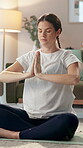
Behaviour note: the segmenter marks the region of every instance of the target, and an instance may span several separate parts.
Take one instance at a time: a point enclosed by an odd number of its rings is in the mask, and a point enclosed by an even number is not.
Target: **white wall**
[[[45,13],[50,12],[54,13],[60,18],[62,22],[63,32],[61,35],[60,40],[61,40],[61,44],[63,48],[71,46],[72,47],[78,49],[80,49],[81,45],[81,41],[83,41],[83,24],[75,23],[69,23],[68,4],[68,0],[18,0],[19,11],[20,10],[21,10],[23,14],[24,17],[28,17],[28,18],[32,15],[36,15],[38,18],[41,14]],[[33,48],[33,42],[30,40],[29,35],[26,30],[23,29],[21,33],[19,34],[18,47],[18,56],[19,56],[27,52]]]
[[[5,38],[5,63],[14,62],[17,56],[17,34],[15,33],[6,33]],[[0,9],[15,9],[16,10],[18,6],[18,0],[0,0]],[[0,32],[0,72],[2,69],[2,60],[3,46],[3,34],[4,33]]]

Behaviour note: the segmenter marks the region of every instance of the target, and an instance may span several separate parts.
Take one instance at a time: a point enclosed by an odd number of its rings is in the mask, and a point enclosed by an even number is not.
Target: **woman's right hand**
[[[41,70],[40,59],[40,53],[41,52],[37,51],[32,63],[30,71],[29,70],[30,77],[32,77],[37,76],[40,72],[41,74]]]
[[[30,78],[35,76],[34,71],[34,65],[35,59],[33,59],[33,61],[31,65],[30,71],[28,72],[30,76]]]
[[[37,52],[36,53],[34,65],[34,70],[35,76],[38,76],[41,72],[40,57],[40,52],[39,51]]]

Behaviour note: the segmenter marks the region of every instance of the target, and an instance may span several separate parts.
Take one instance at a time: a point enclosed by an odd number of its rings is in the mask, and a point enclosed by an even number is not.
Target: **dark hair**
[[[46,21],[52,24],[56,32],[57,31],[58,31],[59,28],[61,30],[60,34],[62,31],[62,27],[60,19],[55,15],[50,13],[49,14],[45,14],[39,17],[37,24],[38,24],[42,21]],[[59,40],[59,36],[57,36],[57,40],[59,48],[61,48],[61,46]]]

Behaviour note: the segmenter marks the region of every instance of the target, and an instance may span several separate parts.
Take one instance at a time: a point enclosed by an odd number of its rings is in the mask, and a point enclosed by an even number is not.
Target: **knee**
[[[61,118],[61,128],[62,126],[61,131],[61,135],[60,133],[62,140],[68,141],[71,140],[71,139],[74,135],[79,123],[79,121],[77,117],[73,114],[69,113],[65,113],[67,114],[63,114],[58,118]]]
[[[69,113],[66,115],[67,121],[70,125],[71,126],[77,128],[79,123],[79,121],[76,115]]]
[[[77,117],[78,116],[76,116],[73,114],[67,114],[66,118],[67,120],[66,119],[67,123],[66,121],[67,130],[66,131],[67,135],[65,137],[66,142],[67,140],[71,140],[71,137],[72,139],[74,135],[79,123],[79,121]]]

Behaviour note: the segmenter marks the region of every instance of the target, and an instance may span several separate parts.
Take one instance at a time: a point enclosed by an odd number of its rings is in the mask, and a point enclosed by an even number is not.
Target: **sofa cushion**
[[[18,83],[16,90],[16,95],[17,99],[22,98],[23,98],[23,93],[24,83]]]

